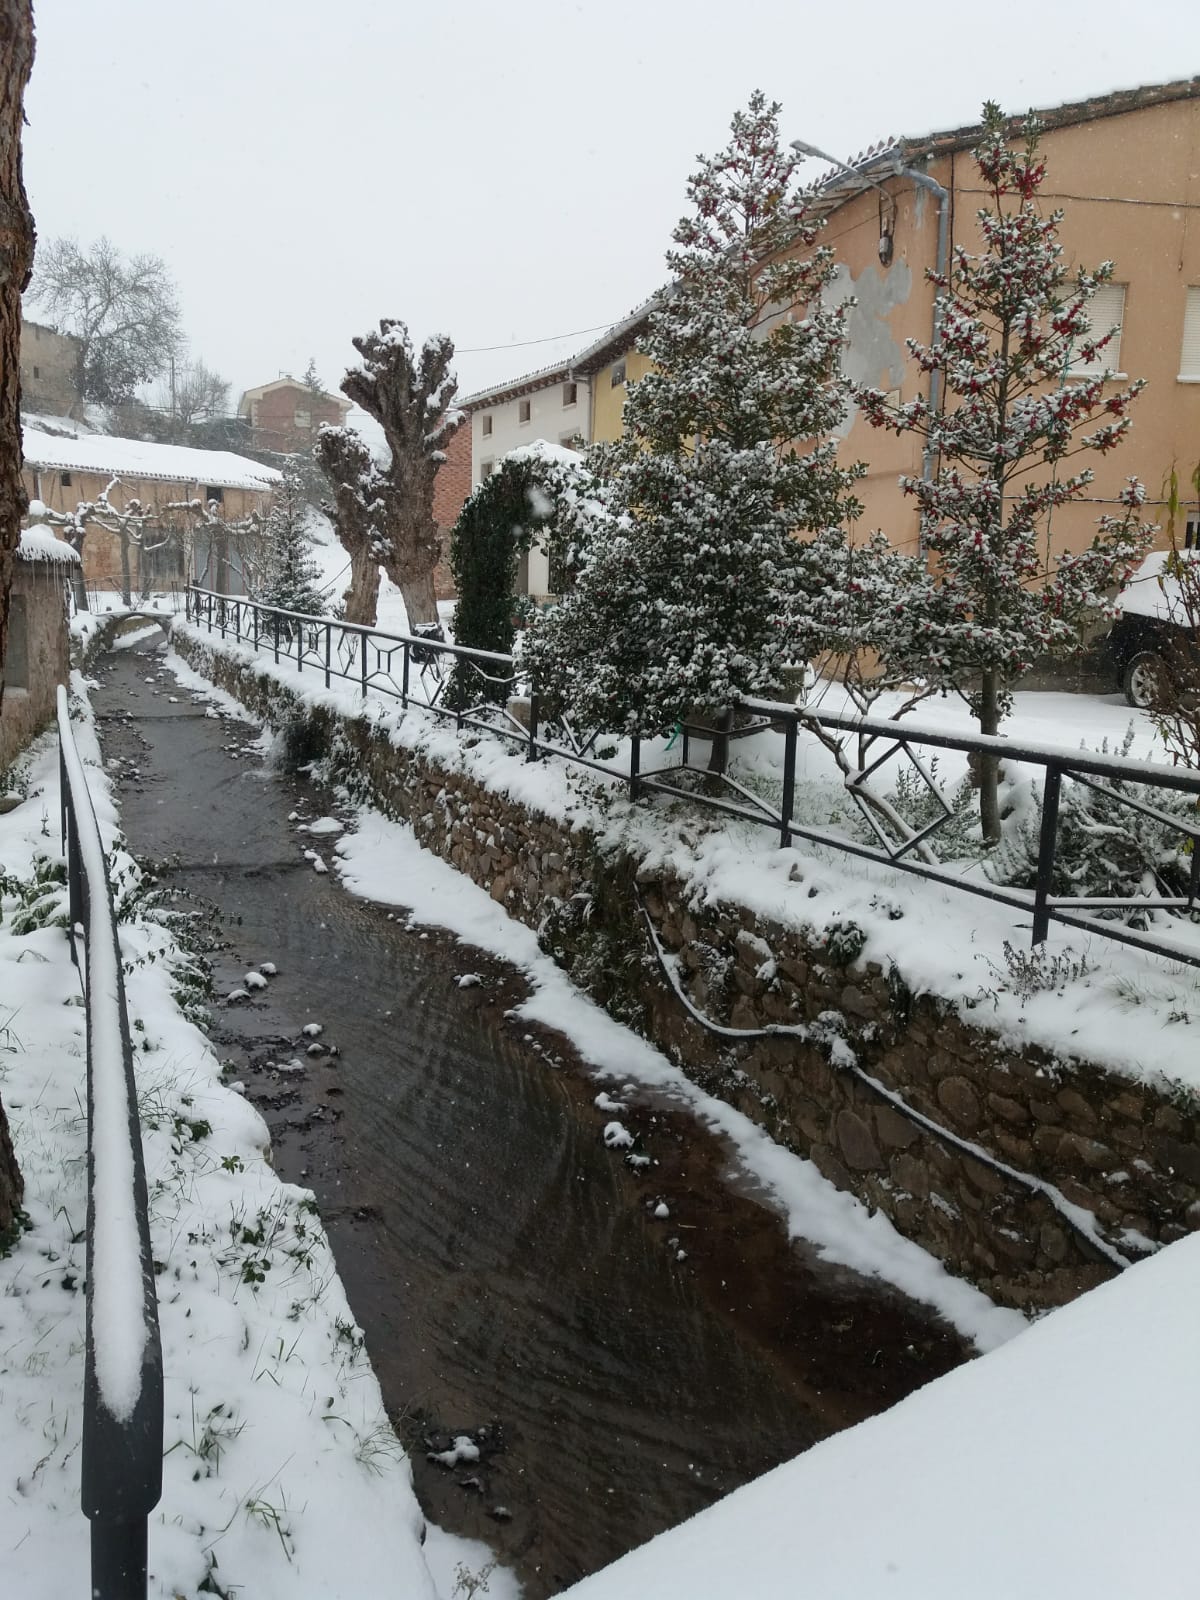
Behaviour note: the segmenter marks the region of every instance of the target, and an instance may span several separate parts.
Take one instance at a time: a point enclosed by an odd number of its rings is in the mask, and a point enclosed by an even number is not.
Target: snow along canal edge
[[[226,1085],[208,1039],[187,1012],[198,1000],[197,972],[154,910],[153,887],[123,848],[112,787],[105,777],[85,680],[75,673],[71,685],[76,734],[112,871],[135,1052],[165,1371],[164,1484],[162,1501],[150,1519],[150,1594],[160,1600],[207,1590],[250,1593],[260,1600],[318,1594],[331,1600],[449,1600],[458,1564],[477,1570],[490,1558],[484,1546],[427,1530],[413,1491],[409,1463],[391,1427],[310,1191],[280,1181],[270,1165],[265,1124],[236,1089]],[[66,908],[57,825],[57,740],[45,734],[28,753],[28,797],[0,820],[0,996],[0,1083],[25,1184],[25,1224],[0,1264],[0,1387],[7,1423],[0,1437],[0,1539],[7,1591],[30,1600],[87,1592],[89,1527],[78,1506],[78,1446],[82,1412],[86,1174],[84,1011],[64,932]],[[516,1592],[509,1575],[496,1571],[489,1593],[507,1600]]]
[[[584,994],[539,947],[534,931],[507,914],[485,890],[418,843],[410,826],[390,820],[373,807],[361,806],[354,813],[354,830],[337,841],[335,863],[346,887],[366,899],[408,910],[415,924],[440,928],[517,969],[531,986],[531,995],[517,1010],[521,1016],[562,1033],[602,1082],[634,1083],[675,1103],[727,1142],[734,1172],[753,1182],[784,1221],[789,1237],[807,1239],[824,1259],[876,1277],[934,1309],[982,1352],[996,1347],[1027,1326],[1021,1313],[998,1306],[966,1280],[955,1277],[929,1252],[903,1237],[884,1216],[826,1180],[813,1163],[785,1149],[747,1116],[697,1086],[656,1047],[614,1019]],[[203,694],[231,714],[247,718],[245,707],[170,651],[166,662],[183,688]]]

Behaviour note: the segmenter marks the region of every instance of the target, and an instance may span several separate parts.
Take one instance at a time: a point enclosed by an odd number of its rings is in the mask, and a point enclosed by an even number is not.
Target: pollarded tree
[[[79,388],[84,398],[100,402],[121,402],[131,399],[140,385],[164,370],[181,345],[180,318],[176,287],[162,259],[151,255],[126,256],[105,237],[86,247],[67,237],[52,241],[39,249],[28,299],[43,309],[58,330],[79,339]]]
[[[332,488],[334,500],[325,508],[335,526],[340,542],[351,558],[351,579],[344,595],[344,620],[357,625],[375,626],[381,565],[389,552],[389,541],[384,530],[384,477],[362,438],[352,429],[326,425],[321,428],[312,455]]]
[[[673,282],[661,297],[641,347],[654,367],[627,392],[624,436],[598,465],[609,481],[606,504],[598,507],[573,591],[532,630],[527,652],[547,690],[592,724],[612,730],[658,732],[692,706],[718,712],[736,696],[770,687],[783,664],[810,649],[803,598],[843,536],[831,530],[855,509],[846,496],[856,474],[839,468],[829,433],[844,413],[845,387],[837,369],[844,339],[841,312],[822,303],[821,290],[832,274],[832,253],[815,247],[821,224],[807,216],[795,180],[799,158],[779,142],[778,107],[757,93],[733,119],[731,143],[688,180],[692,213],[677,224],[667,259]]]
[[[255,585],[254,598],[265,604],[313,616],[323,616],[326,611],[326,600],[319,584],[320,572],[312,553],[314,541],[309,526],[309,505],[299,473],[289,466],[274,492],[271,507],[263,525],[261,570]]]
[[[1098,285],[1112,278],[1113,263],[1070,274],[1057,235],[1063,212],[1040,213],[1037,196],[1047,168],[1039,153],[1040,123],[1026,119],[1022,149],[1010,149],[1000,109],[989,102],[975,158],[990,204],[977,213],[984,248],[978,256],[956,246],[947,277],[930,275],[943,302],[938,344],[907,343],[922,371],[941,371],[949,404],[935,416],[924,398],[896,406],[879,389],[861,388],[855,395],[872,425],[925,436],[941,461],[932,479],[902,478],[902,489],[918,501],[923,545],[929,553],[936,605],[896,606],[889,650],[921,667],[928,681],[963,692],[984,734],[995,734],[1011,708],[1011,688],[1039,654],[1077,648],[1082,622],[1106,611],[1105,593],[1121,583],[1140,557],[1150,536],[1137,515],[1145,496],[1132,479],[1122,496],[1124,515],[1103,515],[1091,545],[1079,555],[1052,551],[1047,530],[1057,508],[1083,497],[1093,475],[1089,468],[1060,472],[1063,463],[1081,454],[1107,455],[1131,426],[1128,411],[1143,382],[1108,392],[1103,373],[1066,381],[1071,364],[1094,365],[1116,330],[1091,331],[1086,308]],[[980,764],[980,808],[984,838],[994,842],[1000,834],[997,762]]]
[[[446,454],[446,446],[464,417],[452,404],[458,385],[449,367],[455,350],[451,339],[443,334],[429,338],[417,357],[405,323],[382,318],[378,330],[352,340],[363,364],[346,372],[341,385],[343,393],[375,419],[383,429],[391,459],[381,472],[379,501],[384,519],[381,530],[387,542],[384,564],[390,579],[401,589],[411,628],[436,629],[438,622],[433,576],[440,554],[440,540],[433,512],[434,481]]]

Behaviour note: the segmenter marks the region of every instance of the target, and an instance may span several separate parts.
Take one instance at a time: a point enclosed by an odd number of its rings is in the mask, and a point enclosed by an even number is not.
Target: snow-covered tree
[[[832,274],[832,252],[814,248],[821,225],[806,214],[795,180],[798,157],[779,142],[778,107],[757,92],[733,120],[729,147],[703,163],[687,184],[692,211],[676,226],[667,260],[671,275],[641,347],[654,367],[628,389],[623,438],[596,463],[608,486],[581,547],[578,577],[570,594],[531,631],[527,653],[548,693],[596,727],[659,732],[691,707],[720,711],[738,694],[760,691],[774,683],[781,665],[808,650],[803,599],[841,535],[832,531],[847,512],[847,491],[856,474],[839,468],[829,432],[843,415],[845,390],[837,369],[844,337],[841,312],[822,303],[821,290]]]
[[[334,494],[326,509],[351,560],[351,579],[344,596],[344,621],[373,627],[376,621],[381,564],[390,551],[390,543],[384,529],[386,483],[366,444],[354,430],[326,425],[321,428],[313,454]]]
[[[102,402],[117,402],[131,398],[142,383],[163,371],[182,343],[177,289],[163,260],[153,255],[126,256],[104,236],[86,247],[67,237],[39,245],[28,299],[45,313],[60,332],[71,334],[79,341],[79,386],[84,398]]]
[[[1145,495],[1132,479],[1123,493],[1123,514],[1102,516],[1092,544],[1080,554],[1053,550],[1049,533],[1053,511],[1084,496],[1093,473],[1063,465],[1083,453],[1107,455],[1130,427],[1129,408],[1143,382],[1115,390],[1102,373],[1067,381],[1072,365],[1094,365],[1116,330],[1091,330],[1086,309],[1098,285],[1112,278],[1113,264],[1070,273],[1057,237],[1062,211],[1042,215],[1037,196],[1047,168],[1039,152],[1040,124],[1027,118],[1021,149],[1009,148],[1004,117],[989,103],[975,160],[990,203],[977,213],[983,248],[978,255],[956,246],[946,277],[931,276],[942,302],[938,342],[931,347],[909,339],[908,348],[924,372],[941,371],[948,404],[935,416],[924,398],[894,406],[879,389],[859,388],[855,396],[872,425],[925,436],[941,461],[934,477],[901,479],[904,492],[916,498],[934,587],[922,604],[896,603],[886,651],[896,660],[918,665],[927,681],[964,692],[984,734],[996,734],[1011,705],[1011,688],[1039,654],[1077,649],[1081,623],[1110,609],[1105,597],[1135,566],[1149,537],[1137,514]],[[995,841],[1000,831],[997,763],[981,763],[981,819],[985,839]]]
[[[429,338],[417,356],[405,323],[394,319],[382,319],[378,330],[352,340],[363,364],[347,371],[341,385],[343,393],[375,419],[383,429],[390,452],[390,463],[381,471],[379,501],[383,515],[381,531],[388,544],[383,559],[389,577],[401,590],[411,628],[436,628],[438,622],[433,577],[440,554],[440,540],[433,512],[434,482],[448,443],[464,417],[452,404],[458,386],[450,368],[454,350],[453,341],[445,334]]]
[[[298,473],[289,466],[274,493],[271,507],[262,528],[262,566],[254,591],[254,598],[265,604],[319,617],[326,613],[326,599],[319,585],[320,570],[312,555],[313,539],[309,524],[309,507],[303,484]]]

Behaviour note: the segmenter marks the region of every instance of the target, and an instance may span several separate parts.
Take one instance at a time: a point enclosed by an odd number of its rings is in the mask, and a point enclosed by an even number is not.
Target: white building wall
[[[567,407],[563,404],[564,384],[560,381],[516,399],[510,399],[475,412],[471,416],[472,438],[472,487],[477,486],[486,476],[485,465],[495,466],[508,451],[535,440],[542,440],[557,444],[567,442],[568,436],[578,436],[586,443],[590,438],[590,386],[584,378],[576,381],[576,403]],[[529,422],[519,421],[522,400],[530,402]],[[492,435],[484,437],[484,417],[492,418]]]

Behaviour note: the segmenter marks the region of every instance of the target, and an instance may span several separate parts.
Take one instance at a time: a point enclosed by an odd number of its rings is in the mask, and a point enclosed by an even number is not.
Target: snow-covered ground
[[[885,1413],[827,1440],[565,1592],[574,1600],[792,1600],[1132,1600],[1194,1600],[1198,1587],[1193,1536],[1200,1481],[1200,1385],[1196,1381],[1195,1318],[1200,1318],[1200,1237],[1189,1237],[1048,1317],[1002,1348],[943,1377]]]
[[[165,1600],[199,1591],[274,1597],[429,1600],[454,1594],[459,1566],[477,1573],[489,1559],[485,1549],[435,1533],[426,1550],[408,1465],[386,1414],[310,1192],[281,1182],[271,1169],[265,1125],[223,1072],[205,1036],[180,1007],[201,992],[131,861],[117,844],[113,858],[145,1149],[165,1367],[164,1492],[150,1523],[151,1595]],[[84,1011],[62,924],[56,745],[48,735],[33,748],[20,775],[28,796],[0,822],[0,1085],[25,1183],[27,1225],[0,1264],[0,1591],[21,1600],[55,1600],[88,1592],[88,1526],[79,1510],[79,1446],[82,1403],[86,1184]],[[118,820],[85,705],[78,737],[107,846],[114,846]],[[512,1579],[497,1571],[488,1594],[512,1600]]]

